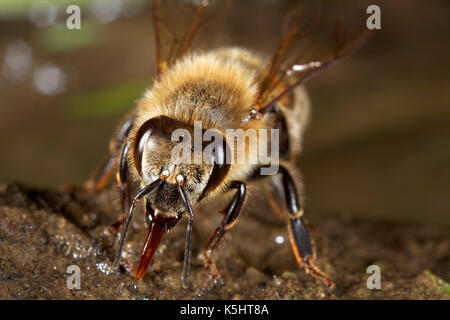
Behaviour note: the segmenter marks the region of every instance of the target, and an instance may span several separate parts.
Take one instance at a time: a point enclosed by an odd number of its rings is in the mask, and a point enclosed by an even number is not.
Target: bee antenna
[[[138,200],[152,191],[158,187],[164,181],[159,178],[146,186],[135,195],[133,199],[127,216],[126,221],[121,234],[119,244],[113,263],[114,266],[118,264],[121,254],[126,236],[129,227],[133,216],[135,206]]]
[[[178,189],[180,193],[183,202],[187,210],[189,216],[188,221],[186,233],[185,254],[184,258],[183,271],[182,280],[183,286],[186,290],[189,286],[190,264],[191,259],[192,235],[192,227],[194,219],[194,214],[190,202],[184,189],[182,183],[178,183]]]

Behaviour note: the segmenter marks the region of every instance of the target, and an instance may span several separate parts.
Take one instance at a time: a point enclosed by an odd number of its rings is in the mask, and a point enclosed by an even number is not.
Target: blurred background
[[[298,164],[303,173],[306,187],[307,205],[333,212],[345,212],[367,219],[386,219],[424,224],[438,224],[450,231],[450,41],[450,1],[393,0],[372,2],[381,6],[381,27],[365,46],[351,57],[325,71],[307,83],[313,107],[312,120],[306,134],[304,152]],[[63,184],[84,182],[106,157],[109,141],[116,126],[151,82],[154,74],[154,48],[150,0],[35,0],[0,0],[0,182],[23,182],[35,186],[56,188]],[[234,2],[221,39],[227,44],[240,45],[271,54],[278,44],[282,19],[296,1],[240,0]],[[81,8],[81,30],[67,30],[66,25],[66,7],[77,3]]]

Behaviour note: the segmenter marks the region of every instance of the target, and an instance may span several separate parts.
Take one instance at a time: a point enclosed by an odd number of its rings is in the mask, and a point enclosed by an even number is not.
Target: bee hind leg
[[[109,156],[109,157],[100,167],[91,178],[82,185],[69,184],[61,186],[63,191],[69,194],[72,194],[76,192],[84,193],[89,192],[98,192],[102,190],[106,185],[111,175],[114,170],[114,168],[117,158],[115,152]]]
[[[216,264],[213,260],[212,255],[214,251],[217,247],[224,235],[233,227],[242,208],[246,197],[247,189],[246,183],[236,181],[232,183],[231,188],[236,189],[237,191],[231,202],[227,207],[225,211],[225,216],[220,225],[205,243],[203,247],[203,251],[204,263],[206,268],[210,268],[212,276],[218,281],[221,277],[221,276]]]
[[[114,167],[116,163],[117,157],[115,153],[112,153],[109,157],[100,167],[91,178],[87,181],[81,186],[81,190],[85,192],[98,192],[102,190],[106,185],[111,175],[114,170]]]
[[[303,213],[303,209],[299,201],[296,185],[288,169],[283,166],[280,166],[281,178],[281,183],[272,183],[272,201],[270,201],[271,205],[275,207],[276,212],[284,211],[286,207],[289,214],[289,218],[287,223],[291,245],[298,264],[305,269],[307,273],[318,279],[328,287],[334,287],[335,285],[333,281],[322,271],[314,264],[315,256],[311,239],[308,230],[302,217]],[[285,207],[281,203],[282,197],[285,202]]]
[[[133,119],[131,118],[124,123],[120,128],[115,137],[111,142],[110,146],[111,154],[107,160],[94,175],[91,179],[90,179],[81,187],[83,192],[98,192],[104,189],[114,170],[118,166],[116,178],[119,186],[120,192],[121,214],[118,220],[110,226],[110,232],[116,234],[125,221],[126,215],[131,205],[132,197],[132,191],[129,179],[130,174],[127,161],[127,156],[129,149],[129,145],[125,142],[133,126]]]
[[[109,157],[103,164],[95,174],[83,186],[84,189],[91,192],[97,192],[102,190],[106,185],[111,175],[114,170],[121,148],[128,135],[131,130],[133,123],[133,119],[129,119],[121,126],[114,139],[111,141],[110,146],[111,153]]]

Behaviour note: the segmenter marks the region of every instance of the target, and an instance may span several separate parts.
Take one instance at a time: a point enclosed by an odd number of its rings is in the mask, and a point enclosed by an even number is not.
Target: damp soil
[[[223,283],[214,282],[202,264],[200,247],[220,221],[221,216],[204,208],[198,213],[194,229],[194,241],[190,289],[182,289],[181,280],[185,227],[179,224],[165,237],[145,277],[137,281],[130,273],[131,266],[135,265],[146,230],[143,214],[137,214],[125,246],[124,255],[120,268],[112,268],[112,261],[117,241],[108,228],[118,216],[117,190],[112,188],[97,194],[71,193],[34,188],[16,184],[1,184],[0,189],[0,299],[449,299],[450,261],[450,243],[447,231],[431,226],[405,224],[394,222],[366,221],[354,218],[349,214],[337,214],[309,208],[307,214],[311,233],[317,248],[317,264],[333,278],[337,288],[328,289],[298,268],[290,248],[286,227],[282,219],[271,213],[264,201],[255,201],[240,219],[215,256],[223,278]],[[368,290],[366,268],[371,265],[378,265],[381,271],[381,289]],[[69,275],[66,271],[70,265],[79,266],[81,273],[80,289],[68,289],[67,282]]]

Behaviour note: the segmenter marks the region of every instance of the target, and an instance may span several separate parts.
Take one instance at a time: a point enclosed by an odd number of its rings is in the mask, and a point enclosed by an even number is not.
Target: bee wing
[[[198,46],[199,43],[198,38],[203,41],[217,34],[229,6],[230,0],[153,0],[152,7],[153,24],[155,36],[156,66],[157,76],[164,71],[179,58],[186,54],[193,47]]]
[[[295,5],[284,18],[281,32],[282,40],[276,52],[263,72],[259,80],[259,96],[256,109],[261,111],[274,105],[287,94],[317,72],[325,68],[346,56],[362,45],[370,32],[366,26],[367,15],[366,11],[368,6],[367,1],[325,0],[304,0]],[[282,90],[279,89],[282,82],[289,85]]]

